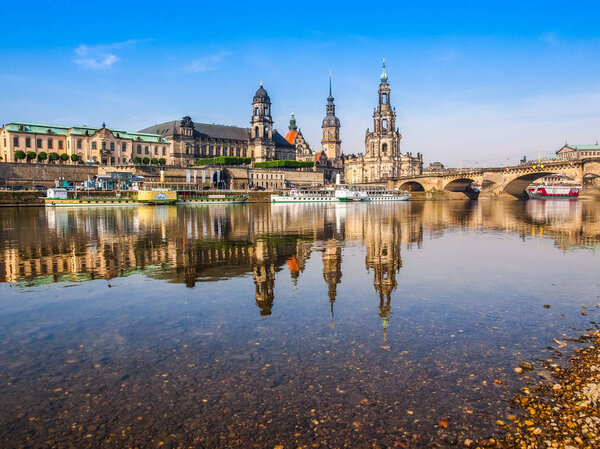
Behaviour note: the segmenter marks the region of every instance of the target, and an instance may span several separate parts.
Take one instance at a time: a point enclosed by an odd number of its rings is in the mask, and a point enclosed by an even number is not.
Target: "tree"
[[[142,164],[148,165],[150,163],[150,159],[148,157],[144,157],[142,161],[144,163]]]
[[[163,166],[166,165],[166,159],[164,158],[160,158],[158,161],[159,164]]]
[[[42,162],[46,160],[48,156],[47,153],[42,151],[43,152],[38,153],[37,158],[39,162]]]
[[[26,155],[28,161],[34,160],[36,157],[37,156],[35,152],[33,151],[28,151]]]
[[[65,162],[69,160],[69,155],[66,153],[64,153],[60,155],[60,157],[61,161]]]
[[[159,162],[157,158],[153,158],[152,157],[151,162],[153,165],[157,165],[158,163]]]
[[[57,161],[58,160],[60,156],[55,152],[53,152],[49,154],[49,160],[53,162]]]
[[[76,154],[72,154],[70,157],[71,161],[75,162],[75,163],[79,161],[79,156]]]
[[[26,158],[26,155],[24,151],[20,150],[19,150],[15,152],[14,155],[15,160],[21,160]]]
[[[133,162],[136,164],[140,164],[140,163],[142,160],[142,158],[138,156],[136,156],[133,158]]]

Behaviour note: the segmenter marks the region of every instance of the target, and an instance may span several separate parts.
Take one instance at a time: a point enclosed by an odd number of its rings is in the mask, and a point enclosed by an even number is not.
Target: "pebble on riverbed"
[[[580,349],[574,353],[567,368],[561,368],[556,365],[547,364],[546,368],[553,373],[555,379],[550,381],[545,378],[543,382],[535,387],[524,387],[522,393],[515,396],[514,403],[523,410],[520,417],[511,421],[507,427],[510,432],[499,442],[500,447],[515,448],[596,448],[600,446],[600,353],[596,348],[600,341],[600,331],[594,331],[580,339],[594,345]],[[524,368],[522,361],[520,366]]]

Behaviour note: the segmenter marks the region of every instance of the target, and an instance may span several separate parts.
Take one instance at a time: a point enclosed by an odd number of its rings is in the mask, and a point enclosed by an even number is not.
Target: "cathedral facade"
[[[345,181],[352,184],[378,182],[403,176],[414,176],[422,173],[423,161],[422,156],[419,152],[415,158],[410,153],[402,154],[400,147],[401,135],[396,125],[396,111],[391,105],[390,97],[391,91],[386,72],[384,60],[378,91],[378,105],[373,112],[373,131],[367,129],[365,139],[365,150],[364,155],[352,156],[348,157],[345,162]]]

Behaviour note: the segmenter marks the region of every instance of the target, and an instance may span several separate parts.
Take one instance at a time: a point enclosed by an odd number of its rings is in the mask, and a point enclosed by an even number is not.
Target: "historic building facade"
[[[250,128],[222,125],[195,123],[188,115],[182,119],[154,125],[140,132],[161,134],[173,143],[173,159],[175,164],[185,166],[194,164],[197,159],[222,156],[249,157],[255,162],[286,159],[295,159],[296,153],[295,146],[289,142],[275,130],[271,112],[271,99],[261,83],[253,98]]]
[[[600,146],[597,141],[595,145],[576,145],[565,143],[565,145],[556,152],[557,158],[563,160],[575,160],[579,159],[588,158],[600,157]]]
[[[396,125],[396,113],[390,102],[391,91],[385,68],[384,60],[378,91],[378,105],[373,112],[373,131],[367,129],[365,139],[365,153],[348,157],[345,162],[345,180],[349,183],[363,183],[383,181],[387,179],[421,174],[423,169],[423,159],[419,152],[415,158],[410,153],[402,154],[400,148],[401,135]]]
[[[36,153],[33,161],[42,162],[50,162],[50,153],[65,154],[69,156],[68,163],[76,163],[71,160],[71,155],[77,155],[80,162],[92,162],[104,165],[118,165],[131,163],[136,156],[159,159],[164,158],[167,164],[172,163],[171,142],[161,135],[141,132],[137,133],[107,128],[104,123],[101,127],[75,126],[74,127],[15,122],[6,125],[0,129],[0,156],[3,162],[17,162],[14,155],[18,150],[27,153]]]

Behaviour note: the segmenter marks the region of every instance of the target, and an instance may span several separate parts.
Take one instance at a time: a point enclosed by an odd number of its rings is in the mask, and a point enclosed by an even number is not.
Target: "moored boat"
[[[528,187],[526,191],[529,198],[554,199],[577,199],[581,190],[581,186],[565,185],[547,185],[543,184],[541,185],[533,185]]]
[[[194,205],[217,204],[238,204],[246,202],[248,198],[248,195],[242,194],[224,193],[226,194],[211,194],[184,196],[180,197],[177,202],[178,205]]]
[[[397,190],[390,190],[379,188],[372,189],[367,190],[368,201],[373,202],[387,202],[408,201],[411,195],[407,193]]]
[[[47,195],[43,198],[46,207],[69,207],[92,206],[134,206],[138,204],[134,198],[117,196],[113,197],[82,197],[76,196],[69,199],[67,190],[63,188],[52,188],[47,190]]]
[[[339,200],[335,197],[333,189],[291,189],[291,190],[277,194],[271,194],[271,203],[299,203],[314,202],[325,203],[338,202]]]

